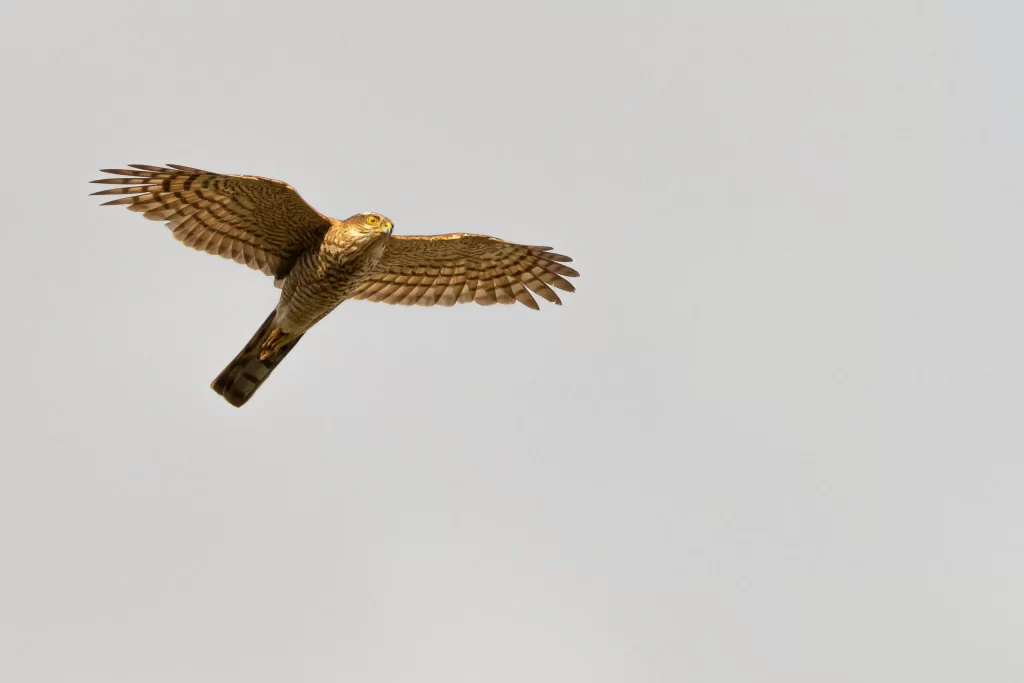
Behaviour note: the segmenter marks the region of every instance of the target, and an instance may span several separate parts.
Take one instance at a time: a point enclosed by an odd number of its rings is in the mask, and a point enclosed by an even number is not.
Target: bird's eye
[[[379,218],[375,215],[371,215],[367,217],[367,223],[372,226],[376,226],[379,222]]]

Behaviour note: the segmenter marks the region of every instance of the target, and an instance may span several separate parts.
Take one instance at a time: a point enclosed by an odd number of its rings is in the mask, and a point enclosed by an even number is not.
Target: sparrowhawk
[[[249,342],[212,383],[212,388],[234,406],[242,406],[304,335],[317,322],[348,298],[403,305],[446,306],[472,301],[481,305],[521,303],[530,308],[539,308],[530,291],[555,304],[562,303],[551,287],[572,293],[574,286],[564,278],[578,276],[578,272],[563,264],[572,260],[545,247],[520,245],[485,235],[459,233],[428,236],[393,236],[393,222],[379,213],[359,213],[341,221],[321,214],[304,201],[290,184],[264,177],[215,173],[175,164],[163,167],[130,163],[131,169],[105,169],[100,172],[115,175],[91,182],[119,186],[93,193],[99,195],[124,195],[103,205],[122,205],[150,219],[165,222],[175,238],[190,247],[240,262],[274,277],[282,291],[278,304]]]

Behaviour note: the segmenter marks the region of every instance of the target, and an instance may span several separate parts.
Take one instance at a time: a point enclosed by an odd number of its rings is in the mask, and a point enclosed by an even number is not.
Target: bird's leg
[[[264,361],[269,357],[275,354],[287,343],[289,336],[284,333],[277,327],[273,327],[270,331],[262,345],[259,358]]]

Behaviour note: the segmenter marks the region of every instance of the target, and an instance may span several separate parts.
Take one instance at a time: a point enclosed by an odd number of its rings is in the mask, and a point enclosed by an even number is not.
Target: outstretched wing
[[[562,263],[572,261],[569,257],[551,252],[549,247],[525,246],[482,235],[460,233],[431,236],[392,236],[380,261],[352,298],[399,305],[451,306],[456,303],[473,302],[484,305],[521,303],[533,309],[539,308],[527,288],[552,303],[562,304],[552,287],[570,292],[575,288],[564,278],[579,276],[578,272]]]
[[[175,238],[192,248],[231,259],[280,278],[287,274],[301,252],[318,246],[332,221],[308,205],[291,186],[281,181],[254,176],[220,174],[174,164],[164,167],[130,164],[134,170],[104,168],[103,172],[118,176],[91,181],[120,186],[94,193],[98,195],[129,195],[109,201],[103,205],[123,205],[153,220],[166,221]]]

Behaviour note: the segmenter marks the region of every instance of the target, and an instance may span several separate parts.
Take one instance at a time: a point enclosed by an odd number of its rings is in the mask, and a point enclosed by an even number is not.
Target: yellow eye
[[[369,225],[374,226],[378,225],[379,221],[378,217],[374,215],[369,215],[366,220]]]

